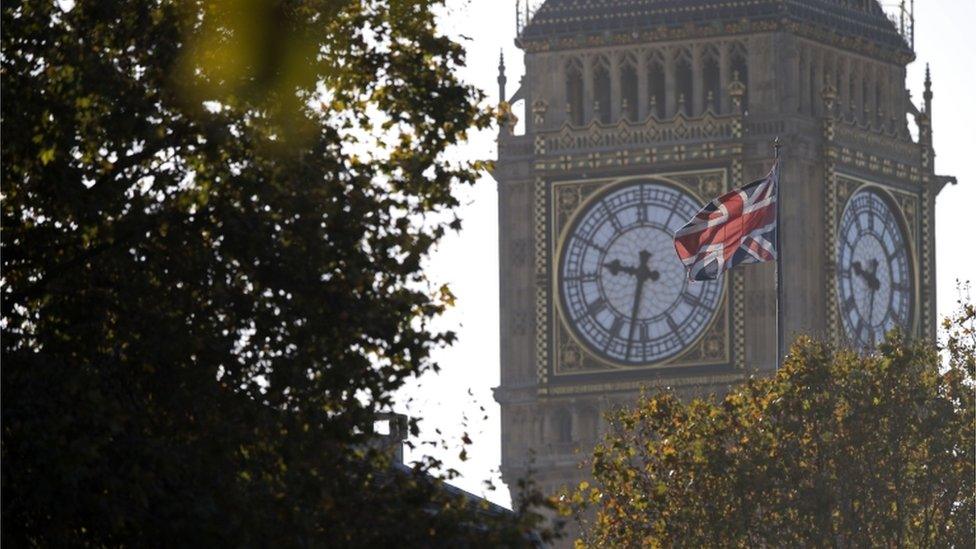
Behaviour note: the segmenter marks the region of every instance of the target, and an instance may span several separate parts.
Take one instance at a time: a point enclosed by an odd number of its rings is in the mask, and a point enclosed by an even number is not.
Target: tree
[[[948,322],[947,360],[942,367],[937,349],[893,334],[871,354],[863,355],[805,338],[798,339],[781,369],[771,378],[752,379],[732,390],[723,401],[697,399],[687,403],[666,392],[642,399],[637,408],[621,411],[610,418],[610,433],[593,454],[593,486],[585,483],[563,502],[563,513],[575,513],[585,532],[582,546],[645,547],[970,547],[974,545],[974,421],[974,358],[976,354],[976,308],[967,304],[953,320]]]
[[[420,263],[447,230],[458,227],[452,186],[475,181],[480,164],[449,161],[450,147],[492,122],[478,91],[458,81],[454,71],[464,63],[464,49],[438,32],[433,15],[441,0],[166,0],[115,2],[5,2],[2,8],[3,133],[2,279],[3,541],[12,545],[53,545],[430,545],[471,543],[478,545],[504,541],[520,544],[534,516],[478,517],[428,475],[436,460],[420,463],[411,474],[390,474],[388,455],[367,445],[372,419],[391,405],[391,394],[407,380],[435,368],[431,350],[453,342],[453,333],[433,331],[429,322],[451,304],[450,292],[425,279]]]

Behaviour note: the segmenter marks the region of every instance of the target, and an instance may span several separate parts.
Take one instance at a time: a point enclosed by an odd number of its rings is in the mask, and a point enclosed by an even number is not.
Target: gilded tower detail
[[[922,104],[916,107],[905,88],[906,66],[915,59],[912,46],[874,0],[722,0],[548,0],[520,27],[517,44],[525,53],[525,74],[517,91],[502,104],[507,116],[498,140],[501,313],[501,385],[494,391],[502,411],[502,474],[510,486],[532,467],[541,486],[553,491],[589,476],[579,465],[603,431],[602,415],[612,407],[634,403],[642,388],[670,387],[684,396],[719,394],[748,375],[768,373],[777,367],[774,267],[764,264],[735,270],[714,283],[688,283],[671,244],[671,235],[709,199],[768,172],[773,138],[782,140],[781,192],[784,299],[781,310],[787,335],[803,333],[869,347],[889,329],[899,327],[918,336],[934,337],[936,326],[934,274],[934,200],[949,178],[935,175],[931,125],[932,93],[928,76]],[[518,133],[510,105],[524,106],[524,132]],[[506,80],[502,64],[498,84],[504,98]]]

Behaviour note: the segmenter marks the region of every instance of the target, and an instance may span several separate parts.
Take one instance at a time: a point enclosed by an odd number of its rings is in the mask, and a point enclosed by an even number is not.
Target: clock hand
[[[647,264],[652,254],[643,249],[639,254],[639,261],[638,266],[634,273],[637,279],[637,286],[630,319],[630,323],[626,353],[626,358],[629,359],[631,349],[636,328],[636,320],[640,305],[644,284],[647,280],[656,281],[661,277],[658,271],[649,269]]]
[[[607,269],[613,275],[617,275],[621,273],[625,273],[640,279],[648,279],[655,281],[659,279],[660,273],[655,270],[650,270],[647,266],[647,262],[653,255],[646,251],[639,252],[639,262],[637,267],[624,266],[617,258],[607,263],[603,264],[603,268]]]
[[[655,270],[650,270],[647,265],[648,260],[652,257],[652,254],[643,249],[639,254],[639,266],[637,270],[639,278],[648,279],[656,282],[660,277],[660,273]]]
[[[879,263],[877,259],[872,259],[869,263],[871,267],[870,271],[867,275],[866,279],[868,283],[872,290],[878,290],[880,287],[880,282],[876,275],[878,269]]]
[[[620,261],[616,259],[612,261],[604,264],[603,267],[609,271],[613,275],[617,275],[621,273],[621,272],[635,276],[637,276],[638,268],[622,265]]]
[[[854,261],[852,264],[852,269],[856,275],[863,279],[868,286],[872,291],[876,290],[880,287],[880,283],[875,274],[878,267],[878,261],[873,259],[869,263],[873,268],[870,272],[864,269],[860,261]]]
[[[870,289],[869,312],[868,310],[869,316],[868,320],[870,325],[873,326],[873,314],[874,308],[873,308],[876,291],[873,287]],[[870,287],[870,282],[869,285]]]
[[[629,360],[632,345],[636,327],[636,320],[640,305],[645,280],[640,276],[638,274],[637,285],[630,318],[630,324],[628,334],[627,346],[625,355],[625,359]]]

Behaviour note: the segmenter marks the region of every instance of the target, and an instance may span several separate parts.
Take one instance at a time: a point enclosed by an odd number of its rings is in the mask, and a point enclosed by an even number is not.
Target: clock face
[[[673,234],[699,211],[701,205],[688,194],[662,182],[647,179],[630,181],[613,186],[593,197],[575,217],[565,238],[558,265],[557,281],[564,318],[578,339],[593,353],[611,362],[626,366],[644,365],[665,360],[678,354],[698,339],[716,312],[722,295],[722,285],[718,281],[688,282],[685,270],[674,249]]]
[[[839,303],[844,331],[849,341],[856,346],[864,348],[872,347],[882,340],[885,333],[897,327],[907,331],[911,328],[914,285],[907,239],[899,221],[889,204],[877,191],[861,190],[853,195],[845,208],[841,221],[837,246],[838,268],[837,279]]]

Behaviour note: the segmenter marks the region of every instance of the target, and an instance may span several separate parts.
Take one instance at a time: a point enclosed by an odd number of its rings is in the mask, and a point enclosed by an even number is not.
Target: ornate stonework
[[[932,339],[936,338],[935,301],[933,297],[933,275],[932,271],[934,266],[933,255],[934,240],[932,236],[932,226],[931,213],[934,209],[934,195],[928,188],[922,188],[920,204],[922,214],[919,226],[921,234],[919,241],[921,252],[921,286],[920,291],[921,309],[920,314],[923,328],[927,336]]]
[[[925,236],[917,213],[924,194],[903,190],[883,180],[868,179],[836,171],[832,167],[827,187],[828,197],[828,206],[825,220],[829,229],[830,242],[836,242],[839,222],[838,212],[842,212],[854,194],[864,189],[872,189],[880,193],[895,206],[909,238],[909,253],[915,284],[913,291],[913,311],[912,334],[920,336],[929,336],[930,305],[925,298],[923,289],[930,278],[929,269],[925,256],[929,247],[925,244]],[[830,339],[838,343],[844,343],[837,310],[838,306],[836,293],[832,290],[836,285],[836,246],[830,245],[828,249],[828,290],[831,296],[828,332]],[[923,250],[920,258],[916,250]]]
[[[733,363],[733,342],[741,351],[744,347],[742,329],[733,330],[734,321],[742,322],[742,316],[734,317],[734,305],[741,307],[741,297],[730,299],[727,283],[721,305],[705,332],[679,356],[660,363],[654,363],[635,368],[626,368],[625,373],[632,374],[643,369],[680,368],[684,366],[742,366],[741,355]],[[550,314],[551,345],[554,350],[541,381],[551,382],[562,376],[605,374],[609,376],[621,371],[619,367],[587,352],[572,336],[553,296],[556,291],[556,276],[550,267],[549,277],[550,291],[545,302],[554,304]],[[616,181],[611,178],[568,181],[555,181],[550,184],[550,199],[551,225],[548,231],[550,243],[545,253],[546,257],[552,257],[564,244],[566,226],[578,211],[587,198]],[[700,203],[704,203],[704,196],[716,196],[729,188],[727,167],[715,169],[673,173],[652,173],[654,179],[670,182],[694,194]],[[540,347],[547,342],[538,341]]]
[[[558,264],[569,233],[593,204],[633,178],[659,181],[702,204],[728,189],[763,176],[772,164],[772,140],[781,137],[781,230],[783,262],[783,321],[786,333],[825,336],[840,344],[845,303],[839,302],[838,273],[840,226],[846,207],[860,190],[872,189],[904,227],[913,274],[913,333],[934,338],[934,199],[945,180],[932,172],[931,82],[919,106],[904,92],[905,66],[915,55],[876,3],[823,0],[821,4],[775,0],[548,0],[520,32],[518,42],[525,53],[526,74],[518,91],[504,102],[506,121],[497,141],[502,295],[502,382],[495,392],[503,416],[502,473],[511,484],[526,473],[531,452],[541,486],[553,488],[585,479],[577,464],[600,435],[599,413],[634,402],[641,390],[670,387],[683,397],[720,394],[748,375],[765,375],[777,369],[775,279],[773,265],[748,266],[726,274],[707,317],[675,351],[628,363],[632,336],[628,337],[623,361],[597,348],[583,336],[578,320],[563,314],[566,286],[558,287]],[[598,272],[623,270],[601,251]],[[516,134],[512,109],[524,109],[524,134]],[[919,131],[910,131],[907,120],[913,116]]]
[[[775,0],[745,0],[666,2],[655,0],[633,0],[618,3],[580,2],[565,0],[548,0],[535,14],[530,24],[519,32],[520,45],[528,52],[534,52],[627,45],[643,45],[682,40],[751,35],[779,31],[783,31],[846,50],[902,64],[913,61],[914,53],[880,7],[874,2],[829,1],[834,5],[823,7],[801,2],[783,2]]]
[[[548,262],[547,236],[546,225],[547,211],[546,204],[547,182],[540,178],[535,181],[534,206],[535,274],[536,284],[535,297],[536,335],[535,354],[538,378],[540,383],[540,391],[543,391],[548,379],[548,372],[545,366],[548,361],[548,338],[547,322],[549,305],[547,284]]]

